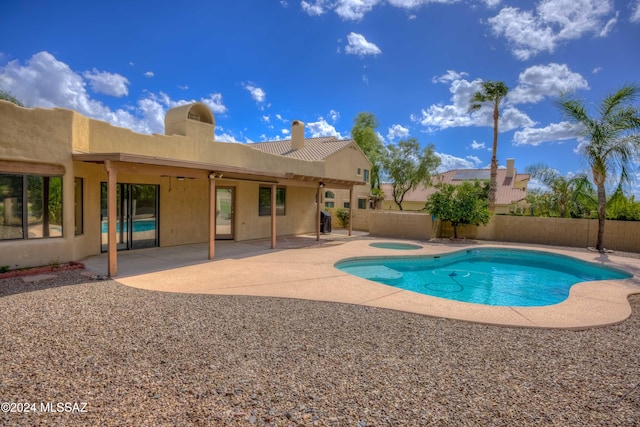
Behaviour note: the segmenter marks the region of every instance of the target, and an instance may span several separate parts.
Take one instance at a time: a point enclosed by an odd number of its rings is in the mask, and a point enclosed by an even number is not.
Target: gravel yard
[[[130,288],[111,280],[95,281],[76,271],[65,271],[50,279],[26,284],[22,278],[0,280],[0,401],[17,403],[10,409],[37,409],[31,413],[0,412],[0,425],[45,426],[144,426],[176,425],[287,426],[632,426],[640,424],[640,295],[629,298],[634,312],[629,320],[614,326],[581,331],[526,329],[489,326],[353,305],[273,298],[160,293]],[[51,413],[41,409],[66,409],[74,412]]]

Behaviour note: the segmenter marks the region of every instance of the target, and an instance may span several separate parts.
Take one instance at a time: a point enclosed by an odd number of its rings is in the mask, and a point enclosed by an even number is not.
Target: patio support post
[[[322,197],[321,193],[324,186],[321,182],[319,185],[317,191],[317,197],[316,224],[316,241],[320,241],[320,232],[321,226],[320,228],[321,214],[321,207],[320,209]]]
[[[348,232],[348,236],[352,236],[353,213],[353,186],[351,186],[349,192],[349,208],[350,206],[349,213],[349,221]]]
[[[208,259],[210,260],[214,259],[215,253],[215,245],[216,223],[216,191],[215,174],[209,174],[209,226],[208,249]]]
[[[117,170],[111,161],[107,160],[104,164],[108,176],[107,183],[107,233],[108,269],[108,276],[113,277],[117,276],[117,252],[116,229],[116,213],[117,191]]]
[[[276,197],[277,185],[273,184],[271,188],[271,249],[276,249]]]

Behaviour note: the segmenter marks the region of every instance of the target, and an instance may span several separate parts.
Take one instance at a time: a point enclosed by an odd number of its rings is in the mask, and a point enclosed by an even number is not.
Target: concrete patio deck
[[[291,298],[354,304],[404,311],[426,315],[488,324],[527,327],[580,329],[617,323],[626,320],[632,312],[626,298],[631,294],[640,292],[640,258],[568,249],[546,247],[481,243],[436,243],[396,240],[421,245],[420,249],[402,251],[369,246],[376,241],[396,241],[391,239],[371,238],[361,234],[350,237],[336,231],[316,241],[315,235],[283,237],[278,238],[276,250],[270,249],[270,240],[244,242],[216,241],[216,259],[207,261],[207,244],[201,244],[118,252],[118,282],[128,286],[154,291],[227,295],[242,295]],[[504,246],[542,250],[572,256],[579,259],[624,269],[635,275],[630,279],[579,283],[572,287],[569,298],[561,303],[543,307],[501,307],[459,302],[415,293],[352,276],[335,268],[334,263],[343,259],[362,256],[428,255],[454,251],[477,246]],[[84,260],[87,270],[105,276],[107,264],[106,254]]]

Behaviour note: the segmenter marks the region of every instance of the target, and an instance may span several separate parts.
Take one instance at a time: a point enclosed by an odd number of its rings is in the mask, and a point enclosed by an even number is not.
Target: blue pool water
[[[143,219],[141,220],[133,220],[133,232],[138,232],[154,230],[156,227],[156,219]],[[102,222],[101,227],[103,233],[107,233],[108,226],[106,222]],[[120,222],[116,222],[116,233],[120,233]],[[124,221],[124,232],[128,232],[128,223]]]
[[[338,262],[335,267],[350,274],[403,289],[437,297],[466,302],[497,306],[542,306],[560,303],[568,297],[571,286],[579,282],[612,279],[624,279],[632,277],[630,273],[561,255],[538,251],[495,248],[480,248],[433,256],[412,256],[355,258]]]
[[[391,249],[400,250],[404,250],[421,249],[422,246],[415,244],[404,243],[392,242],[375,242],[369,244],[369,246],[378,248]]]

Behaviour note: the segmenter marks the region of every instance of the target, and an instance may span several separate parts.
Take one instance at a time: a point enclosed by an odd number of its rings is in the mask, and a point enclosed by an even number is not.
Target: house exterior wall
[[[73,196],[74,192],[73,163],[70,154],[72,146],[73,124],[73,113],[65,110],[31,110],[15,106],[8,102],[0,101],[0,160],[9,161],[21,170],[28,171],[33,167],[45,165],[63,166],[65,172],[62,180],[63,204],[63,237],[58,238],[15,240],[0,241],[0,267],[16,268],[31,265],[44,265],[74,259],[75,250],[73,245],[74,225]]]
[[[307,161],[264,153],[242,144],[217,142],[200,123],[190,123],[196,127],[183,129],[186,135],[145,135],[87,118],[73,111],[62,109],[28,109],[0,100],[0,173],[28,174],[34,167],[55,166],[62,171],[63,236],[54,238],[0,240],[0,267],[17,268],[81,260],[88,256],[99,254],[101,250],[101,213],[100,201],[101,183],[108,181],[104,164],[73,160],[73,153],[122,153],[198,163],[209,163],[274,174],[290,173],[304,176],[325,177],[336,179],[355,179],[357,167],[369,161],[355,150],[342,158],[337,156],[327,171],[325,161]],[[208,242],[208,210],[209,180],[201,178],[178,180],[174,177],[157,174],[118,172],[117,183],[138,184],[154,184],[159,186],[159,245],[166,246]],[[276,217],[277,235],[283,235],[315,232],[317,183],[280,178],[278,186],[286,188],[286,215]],[[227,179],[223,178],[215,181],[217,187],[225,186],[235,188],[235,241],[269,237],[271,233],[271,216],[258,216],[260,182]],[[83,234],[75,236],[74,178],[83,178]],[[349,171],[340,171],[343,166]]]

